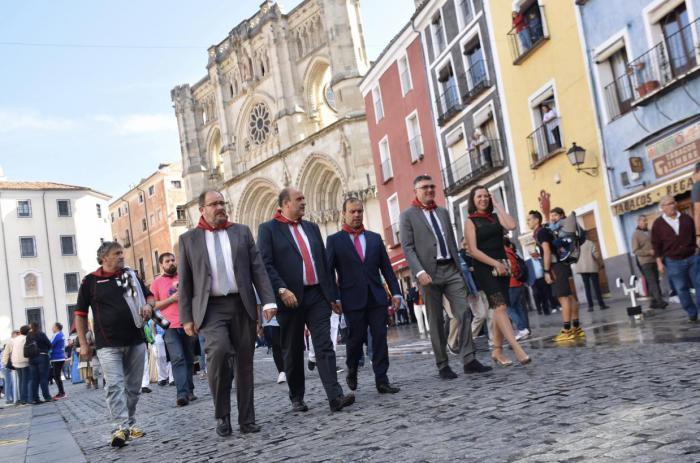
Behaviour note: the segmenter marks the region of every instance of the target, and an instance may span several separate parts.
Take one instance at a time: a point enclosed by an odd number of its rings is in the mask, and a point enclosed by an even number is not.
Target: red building
[[[364,97],[378,188],[378,194],[384,231],[384,237],[394,269],[406,288],[410,281],[410,273],[399,240],[399,213],[410,205],[415,196],[412,183],[414,178],[421,174],[429,174],[437,186],[437,201],[444,205],[445,199],[441,176],[424,58],[419,35],[408,23],[385,49],[374,63],[360,84],[360,89]]]

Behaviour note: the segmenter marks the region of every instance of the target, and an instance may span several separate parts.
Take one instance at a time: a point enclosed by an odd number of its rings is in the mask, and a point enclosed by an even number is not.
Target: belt
[[[445,265],[449,264],[453,262],[453,259],[440,259],[442,260],[437,260],[437,265]]]
[[[225,298],[233,296],[240,296],[240,293],[236,292],[237,293],[230,293],[226,295],[214,296],[210,296],[210,299],[221,298]]]

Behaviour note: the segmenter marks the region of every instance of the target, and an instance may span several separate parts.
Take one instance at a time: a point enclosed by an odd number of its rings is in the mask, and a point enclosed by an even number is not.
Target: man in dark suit
[[[357,198],[347,198],[343,204],[344,225],[342,230],[328,237],[327,242],[327,253],[331,274],[337,273],[339,292],[335,300],[341,305],[349,331],[349,337],[346,343],[348,373],[346,379],[349,388],[354,391],[357,387],[357,373],[359,361],[363,354],[363,343],[369,325],[372,340],[373,355],[372,362],[377,390],[381,393],[397,393],[400,389],[390,384],[387,375],[389,365],[387,341],[387,308],[390,304],[397,310],[402,300],[400,288],[394,273],[381,236],[376,233],[365,230],[363,224],[363,203]],[[380,277],[383,276],[393,296],[390,302]]]
[[[258,239],[260,250],[278,302],[277,319],[280,325],[286,377],[293,411],[306,412],[308,408],[304,401],[305,387],[304,354],[304,325],[309,328],[315,352],[317,366],[332,411],[338,411],[354,402],[355,398],[353,394],[344,395],[337,379],[335,352],[330,337],[330,311],[341,312],[334,299],[337,289],[329,270],[323,242],[318,225],[301,219],[305,212],[305,197],[299,190],[290,187],[282,190],[278,198],[279,211],[273,219],[260,225]]]
[[[443,297],[448,299],[452,312],[456,318],[459,331],[458,339],[459,355],[462,362],[464,373],[479,373],[491,370],[491,367],[483,365],[476,359],[471,330],[472,315],[467,303],[467,287],[459,265],[458,250],[448,211],[435,203],[435,185],[430,176],[421,174],[414,181],[415,198],[411,206],[400,214],[400,232],[401,244],[410,268],[422,289],[426,305],[432,346],[441,379],[453,379],[458,376],[450,369],[446,352],[447,336],[444,328],[443,305]]]
[[[276,307],[274,295],[264,264],[248,227],[227,221],[226,202],[218,191],[206,191],[199,196],[199,210],[202,215],[196,228],[185,233],[179,238],[180,260],[179,304],[180,318],[187,335],[193,336],[200,332],[204,335],[209,385],[213,397],[217,422],[216,432],[221,436],[231,435],[230,412],[230,394],[234,362],[239,426],[242,433],[258,432],[261,428],[255,424],[253,383],[253,362],[257,314],[255,289],[263,305],[265,319],[270,320],[275,313]]]

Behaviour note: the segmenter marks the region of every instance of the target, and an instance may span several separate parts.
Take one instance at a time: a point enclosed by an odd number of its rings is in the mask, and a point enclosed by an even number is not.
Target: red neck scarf
[[[196,228],[199,228],[205,230],[214,232],[214,231],[226,229],[234,225],[234,223],[227,221],[223,224],[216,227],[212,227],[204,218],[202,215],[200,218]]]
[[[432,204],[428,205],[426,205],[422,203],[416,198],[414,198],[412,202],[412,205],[418,208],[425,210],[431,211],[437,208],[437,203],[433,202]]]
[[[91,273],[97,277],[108,278],[120,275],[125,270],[121,269],[116,272],[106,272],[101,266],[96,270],[95,271]]]
[[[471,219],[478,218],[482,218],[495,223],[495,219],[492,214],[478,211],[473,213],[468,216]]]
[[[358,236],[365,232],[365,229],[363,225],[361,225],[356,229],[351,228],[351,227],[346,224],[343,224],[342,229],[344,231],[353,236],[353,237]]]
[[[286,217],[279,211],[278,210],[273,217],[273,219],[284,224],[293,225],[298,225],[301,223],[301,219],[294,221]]]

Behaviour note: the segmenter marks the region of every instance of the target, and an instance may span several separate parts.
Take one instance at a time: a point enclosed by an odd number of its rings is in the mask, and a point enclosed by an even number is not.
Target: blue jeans
[[[118,429],[126,429],[135,424],[135,412],[140,393],[144,367],[144,359],[147,345],[143,342],[132,346],[122,347],[104,347],[97,350],[97,355],[107,384],[105,389],[107,403],[114,425]]]
[[[700,306],[700,255],[694,255],[685,259],[677,260],[673,260],[666,258],[664,260],[672,286],[676,291],[681,302],[683,308],[691,319],[698,317],[698,306]],[[692,286],[695,290],[696,301],[693,301],[689,291]]]
[[[31,375],[30,373],[29,386],[30,400],[33,402],[39,402],[39,390],[40,388],[45,401],[50,401],[52,398],[50,394],[48,382],[49,370],[49,355],[41,353],[39,355],[29,360]]]
[[[15,393],[15,385],[13,371],[15,370],[5,369],[3,370],[4,376],[4,384],[5,382],[4,390],[7,404],[14,403],[18,401],[18,397]]]
[[[18,368],[15,370],[18,376],[19,398],[20,403],[29,403],[30,392],[29,391],[31,371],[29,366],[22,368]]]
[[[508,315],[519,331],[521,331],[528,328],[524,311],[524,293],[525,289],[524,285],[519,287],[515,287],[509,288],[509,294],[510,304],[507,309]]]
[[[192,378],[193,372],[193,343],[194,339],[186,334],[183,328],[168,328],[163,335],[171,361],[172,372],[176,386],[178,398],[186,398],[194,391],[194,386]]]

